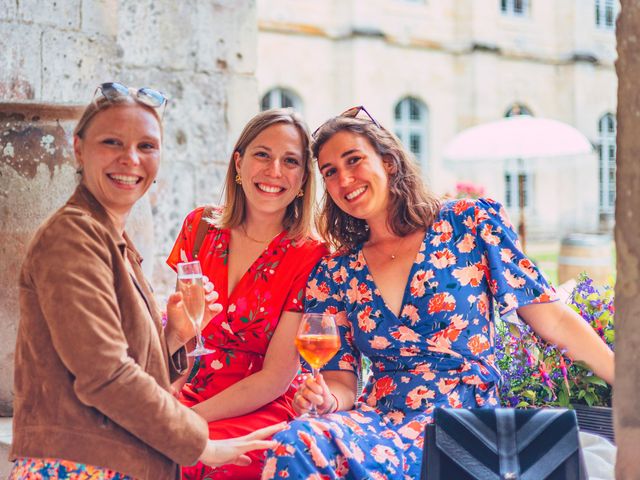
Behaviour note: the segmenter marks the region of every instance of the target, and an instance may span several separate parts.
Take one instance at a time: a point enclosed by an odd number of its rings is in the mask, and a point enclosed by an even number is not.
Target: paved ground
[[[9,448],[11,441],[11,432],[12,418],[0,417],[0,478],[4,479],[8,478],[9,473],[12,465],[8,460]]]

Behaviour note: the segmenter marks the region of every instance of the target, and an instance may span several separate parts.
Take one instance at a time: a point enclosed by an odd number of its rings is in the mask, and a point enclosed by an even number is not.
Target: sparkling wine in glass
[[[193,324],[196,335],[196,348],[187,354],[189,356],[197,356],[214,352],[204,347],[201,334],[201,326],[204,315],[205,307],[205,295],[203,283],[203,277],[199,261],[179,263],[177,265],[178,278],[177,287],[183,296],[183,301],[187,315]]]
[[[340,350],[340,338],[338,334],[336,323],[335,316],[330,314],[316,313],[305,313],[302,317],[295,341],[296,346],[300,354],[307,362],[311,366],[313,377],[317,377],[320,368],[324,366]],[[315,405],[312,405],[308,415],[312,416],[317,416]]]

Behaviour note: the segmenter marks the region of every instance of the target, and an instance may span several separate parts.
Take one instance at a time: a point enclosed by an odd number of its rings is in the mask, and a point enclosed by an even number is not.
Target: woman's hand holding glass
[[[188,312],[183,292],[179,290],[171,294],[168,299],[166,308],[167,314],[167,323],[165,332],[169,346],[170,352],[173,353],[199,334],[202,329],[217,315],[222,311],[222,305],[217,302],[219,295],[214,289],[214,285],[210,282],[206,276],[202,276],[202,280],[204,295],[204,311],[202,323],[199,328],[195,325]]]
[[[315,377],[311,375],[307,377],[294,396],[293,407],[297,415],[306,415],[315,412],[320,414],[331,413],[337,410],[338,407],[336,397],[331,394],[330,390],[325,381],[323,376],[319,373]]]
[[[305,409],[303,415],[315,416],[319,413],[315,406],[320,406],[320,413],[326,413],[337,408],[335,404],[331,405],[326,401],[335,401],[335,397],[331,395],[329,389],[320,374],[319,369],[328,363],[340,349],[340,339],[337,328],[335,316],[331,314],[321,313],[305,313],[302,317],[295,340],[296,346],[300,354],[312,368],[312,373],[303,386],[296,394],[294,405],[298,407],[298,413],[302,413],[302,409]]]

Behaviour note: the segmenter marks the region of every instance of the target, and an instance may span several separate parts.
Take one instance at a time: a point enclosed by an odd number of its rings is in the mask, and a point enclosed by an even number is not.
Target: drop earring
[[[235,181],[238,185],[242,185],[242,179],[240,175],[241,174],[236,174],[235,179]]]

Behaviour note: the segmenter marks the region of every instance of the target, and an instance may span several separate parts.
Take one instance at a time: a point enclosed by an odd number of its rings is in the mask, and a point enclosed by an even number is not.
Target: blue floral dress
[[[354,409],[321,416],[316,420],[294,420],[285,431],[276,434],[279,445],[268,453],[262,480],[283,478],[313,480],[341,478],[358,479],[419,479],[425,424],[431,422],[435,407],[463,408],[497,406],[500,374],[495,365],[494,344],[494,303],[502,316],[529,303],[555,301],[555,294],[536,267],[521,252],[516,235],[501,205],[490,200],[461,200],[446,203],[427,233],[410,272],[399,318],[392,313],[377,290],[360,246],[352,252],[324,259],[309,279],[306,294],[306,312],[331,312],[337,315],[342,343],[341,350],[323,370],[348,370],[360,375],[359,365],[363,355],[371,360],[372,375]]]

